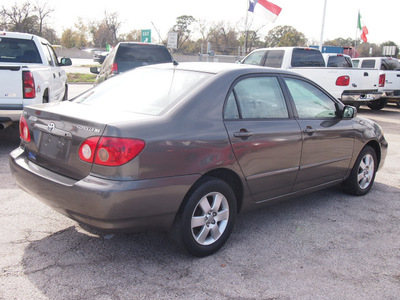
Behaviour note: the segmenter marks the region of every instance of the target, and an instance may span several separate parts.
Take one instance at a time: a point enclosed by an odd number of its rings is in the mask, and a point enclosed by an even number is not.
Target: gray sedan
[[[343,105],[314,83],[296,74],[280,70],[243,65],[210,63],[191,63],[176,65],[171,63],[138,68],[105,82],[69,101],[26,107],[20,121],[21,145],[10,154],[10,163],[13,176],[20,187],[61,213],[81,223],[108,231],[166,230],[176,246],[192,255],[201,257],[214,253],[224,245],[233,229],[237,213],[334,185],[341,185],[345,192],[360,196],[366,194],[372,187],[377,170],[383,165],[387,150],[387,144],[380,126],[370,120],[357,117],[355,108]]]

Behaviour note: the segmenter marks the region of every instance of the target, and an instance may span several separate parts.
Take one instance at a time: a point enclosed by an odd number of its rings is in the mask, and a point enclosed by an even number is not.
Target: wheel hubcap
[[[192,234],[197,243],[201,245],[210,245],[219,239],[227,227],[229,216],[229,205],[227,200],[224,195],[218,192],[213,192],[202,197],[196,206],[191,221],[191,228]]]
[[[374,164],[374,160],[372,156],[373,155],[368,154],[363,157],[363,158],[360,163],[359,169],[358,170],[358,174],[357,178],[359,186],[362,189],[366,189],[371,183],[372,182],[375,170]]]

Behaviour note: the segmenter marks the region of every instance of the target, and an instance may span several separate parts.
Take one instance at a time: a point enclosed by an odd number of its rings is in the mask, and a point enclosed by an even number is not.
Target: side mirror
[[[94,74],[99,74],[99,70],[98,67],[90,67],[90,72]]]
[[[357,109],[354,107],[353,106],[345,105],[342,112],[342,119],[351,119],[356,117],[357,115]]]
[[[71,66],[72,64],[72,62],[70,58],[61,58],[61,60],[60,65],[63,66]]]

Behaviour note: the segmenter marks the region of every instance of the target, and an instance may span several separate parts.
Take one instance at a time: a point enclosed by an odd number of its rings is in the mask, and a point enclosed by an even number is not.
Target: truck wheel
[[[377,157],[374,149],[369,146],[365,146],[359,155],[353,167],[349,176],[341,185],[345,192],[351,195],[357,196],[361,196],[367,194],[371,188],[373,184],[375,177],[378,165]]]
[[[382,99],[380,100],[376,100],[372,102],[369,105],[368,103],[368,107],[372,110],[379,110],[383,108],[387,105],[388,100],[386,99]]]
[[[233,229],[236,216],[236,211],[237,207],[235,195],[231,187],[225,182],[216,178],[205,177],[195,184],[184,200],[184,204],[181,208],[176,217],[169,235],[171,242],[181,250],[197,257],[202,257],[210,255],[219,250],[227,241]]]

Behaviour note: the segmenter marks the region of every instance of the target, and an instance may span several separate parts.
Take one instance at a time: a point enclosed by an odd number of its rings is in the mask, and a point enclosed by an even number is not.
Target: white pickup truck
[[[380,85],[384,85],[384,81],[379,76],[379,70],[364,70],[352,68],[326,67],[324,59],[321,53],[318,49],[302,47],[278,47],[276,48],[265,48],[255,50],[243,59],[240,63],[286,69],[300,74],[310,79],[318,84],[326,90],[336,98],[347,104],[350,104],[358,107],[362,104],[370,104],[379,99],[384,95],[383,91],[379,89]]]
[[[385,92],[385,96],[375,103],[374,104],[375,108],[371,107],[369,108],[374,109],[381,109],[386,105],[388,101],[397,103],[400,108],[400,64],[398,60],[393,58],[387,57],[361,57],[357,58],[352,59],[354,67],[365,69],[372,69],[379,70],[379,72],[384,78],[385,83],[384,87],[379,88],[384,92]]]
[[[67,99],[67,95],[68,89],[66,72],[60,67],[72,64],[70,58],[64,58],[59,62],[55,53],[49,42],[42,38],[31,34],[10,32],[0,32],[0,130],[19,120],[24,106],[39,103],[44,103],[54,101],[59,101]]]

